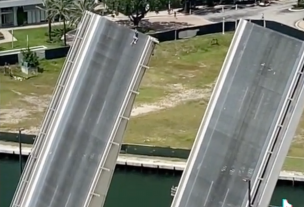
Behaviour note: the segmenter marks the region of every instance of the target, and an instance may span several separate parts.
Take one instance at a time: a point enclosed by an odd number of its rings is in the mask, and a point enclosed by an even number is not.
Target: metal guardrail
[[[63,92],[67,81],[68,80],[72,70],[74,61],[75,61],[80,50],[79,49],[81,46],[83,37],[88,33],[88,29],[84,29],[85,33],[80,33],[81,30],[78,30],[73,46],[69,51],[58,80],[52,98],[50,105],[43,120],[44,120],[42,124],[39,132],[34,142],[33,146],[33,150],[29,156],[23,172],[19,182],[14,196],[12,200],[11,207],[19,207],[25,191],[27,187],[28,180],[29,180],[34,168],[35,168],[36,161],[40,155],[42,147],[45,143],[45,137],[48,131],[50,125],[53,118],[58,105],[59,101],[62,97]],[[86,23],[90,22],[90,16],[84,16],[82,21]],[[89,24],[82,24],[83,27],[88,27]]]
[[[303,86],[300,86],[304,79],[303,72],[304,74],[304,68],[302,63],[304,58],[303,54],[300,61],[300,64],[297,69],[295,73],[291,84],[288,90],[288,94],[281,111],[278,119],[276,123],[276,127],[272,135],[272,138],[267,148],[267,152],[264,156],[262,164],[257,177],[258,179],[254,185],[253,184],[252,196],[258,199],[252,203],[259,203],[263,200],[264,194],[268,184],[269,180],[268,180],[271,175],[271,170],[277,161],[276,162],[276,157],[280,155],[280,149],[282,140],[286,139],[285,134],[289,127],[292,118],[292,114],[295,113],[295,107],[300,96],[300,92]]]
[[[172,186],[171,189],[171,194],[170,192],[171,197],[174,197],[176,193],[177,189],[177,186]],[[282,207],[280,206],[268,205],[270,206],[268,207]]]

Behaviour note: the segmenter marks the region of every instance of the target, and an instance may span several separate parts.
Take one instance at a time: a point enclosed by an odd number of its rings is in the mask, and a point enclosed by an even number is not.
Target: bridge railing
[[[304,68],[303,64],[304,58],[304,54],[300,58],[299,64],[296,71],[294,72],[294,76],[291,84],[288,90],[287,96],[277,121],[276,123],[276,127],[272,135],[271,140],[267,148],[267,153],[264,155],[261,167],[260,167],[258,175],[258,179],[253,185],[252,191],[252,195],[254,203],[260,204],[270,198],[265,198],[271,196],[268,190],[266,190],[270,183],[272,185],[276,185],[273,182],[276,182],[271,175],[273,172],[273,166],[279,162],[283,164],[284,159],[286,155],[283,156],[280,152],[282,147],[282,143],[286,140],[286,134],[290,127],[290,124],[293,118],[293,114],[299,112],[296,112],[298,102],[301,96],[302,86],[304,82]],[[270,182],[269,179],[273,180]],[[280,159],[278,158],[280,155]]]
[[[173,197],[174,197],[176,193],[177,189],[177,186],[172,186],[171,189],[171,194],[170,192],[172,198]],[[270,206],[268,207],[282,207],[280,206],[268,205]]]
[[[28,159],[21,177],[17,187],[17,189],[13,198],[11,206],[14,207],[19,207],[28,183],[30,177],[35,167],[36,160],[37,160],[41,153],[41,148],[45,143],[45,139],[48,132],[49,126],[51,125],[55,112],[57,109],[59,101],[62,99],[62,95],[66,84],[72,71],[75,60],[77,60],[77,56],[80,50],[81,45],[83,44],[82,39],[88,32],[87,28],[89,24],[90,20],[90,15],[83,16],[82,23],[80,27],[77,31],[74,43],[73,42],[73,47],[69,50],[67,58],[63,66],[54,90],[51,102],[43,120],[44,120],[42,124],[39,132],[34,142],[32,151]],[[81,28],[84,27],[84,29]]]
[[[152,55],[154,47],[157,42],[153,37],[149,37],[146,43],[139,61],[137,64],[135,72],[124,100],[117,119],[112,131],[104,154],[98,168],[99,169],[96,173],[88,196],[85,203],[84,207],[88,207],[103,206],[106,197],[107,189],[101,187],[105,183],[112,178],[116,163],[113,159],[115,157],[115,161],[120,151],[122,141],[125,128],[130,117],[131,112],[132,108],[135,98],[138,93],[140,83],[146,71],[149,67],[147,66]]]

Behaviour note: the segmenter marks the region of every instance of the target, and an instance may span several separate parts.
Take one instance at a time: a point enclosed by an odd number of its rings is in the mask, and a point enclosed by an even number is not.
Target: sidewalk
[[[0,40],[0,44],[14,41],[16,41],[18,40],[14,37],[12,35],[9,31],[5,30],[2,30],[1,33],[3,34],[4,38],[5,39]]]
[[[48,27],[48,24],[46,23],[42,24],[32,25],[13,27],[3,28],[0,28],[0,32],[2,30],[15,30],[30,29],[37,28]],[[173,17],[174,15],[172,11],[170,16],[167,11],[161,11],[157,14],[154,12],[149,12],[146,14],[144,19],[154,18],[163,17]],[[128,16],[126,16],[122,14],[119,15],[114,18],[113,18],[109,15],[104,17],[110,18],[108,19],[112,20],[122,20],[129,19]],[[60,25],[64,24],[61,22],[56,22],[52,23],[52,26]],[[185,16],[184,14],[178,13],[177,12],[177,16]]]
[[[141,155],[123,154],[119,154],[116,163],[119,165],[132,166],[139,167],[156,168],[183,171],[186,165],[186,160],[184,159],[175,158],[163,157],[158,157]],[[0,141],[0,153],[5,154],[15,154],[15,155],[19,154],[19,147],[18,143],[16,143]],[[22,144],[21,153],[21,154],[26,156],[30,155],[33,146],[28,144]]]
[[[174,12],[176,12],[176,15],[177,17],[184,16],[188,16],[182,13],[177,12],[180,9],[174,9],[169,15],[167,10],[163,11],[160,11],[157,13],[153,11],[154,12],[149,12],[145,15],[144,19],[157,18],[162,18],[167,17],[174,18]],[[116,20],[122,20],[129,19],[129,17],[122,14],[118,14],[120,15],[114,17],[113,19],[110,14],[106,17]]]
[[[199,16],[193,15],[186,15],[182,13],[178,13],[177,10],[179,9],[175,9],[169,15],[167,11],[161,11],[158,13],[153,12],[149,12],[145,15],[144,19],[147,20],[153,19],[154,21],[161,19],[161,21],[173,21],[175,20],[174,15],[174,11],[177,12],[176,15],[177,19],[182,18],[180,19],[185,18],[185,20],[190,19],[196,19],[199,21],[204,21],[210,23],[210,22]],[[46,23],[43,24],[31,25],[15,27],[4,28],[0,28],[0,31],[7,30],[5,31],[15,30],[30,29],[37,28],[48,27],[48,24]],[[117,21],[120,20],[127,20],[130,18],[129,17],[122,14],[119,14],[119,16],[115,16],[114,18],[109,15],[105,17],[111,20]],[[61,22],[54,22],[56,23],[52,23],[52,26],[60,25],[64,24]]]
[[[123,154],[119,154],[116,164],[120,165],[135,166],[139,167],[156,168],[181,171],[185,169],[187,160],[183,159],[176,158],[162,157],[147,156],[143,155]],[[282,180],[297,181],[304,182],[304,175],[302,172],[286,171],[281,171],[280,174],[279,179]],[[0,153],[9,154],[19,154],[19,147],[18,143],[0,141]],[[33,145],[27,144],[22,144],[22,149],[21,153],[24,155],[28,155],[31,153]]]
[[[187,23],[188,26],[196,26],[209,24],[214,23],[201,16],[196,15],[190,14],[192,15],[186,15],[182,13],[177,13],[175,18],[174,13],[174,9],[169,15],[167,11],[161,11],[157,14],[154,12],[148,12],[143,20],[149,21],[151,23],[160,23],[164,22],[177,23]],[[107,16],[108,19],[114,21],[128,20],[130,19],[126,16],[121,14],[120,15],[115,17]]]
[[[21,30],[26,29],[39,28],[48,27],[48,24],[47,23],[45,24],[30,25],[24,26],[13,27],[5,28],[0,28],[0,31],[7,30],[5,31],[10,30],[8,31],[15,30]],[[64,24],[61,22],[54,22],[56,23],[52,23],[52,26],[60,25]]]
[[[304,20],[302,20],[304,19],[300,20],[295,23],[295,27],[300,30],[304,31]]]

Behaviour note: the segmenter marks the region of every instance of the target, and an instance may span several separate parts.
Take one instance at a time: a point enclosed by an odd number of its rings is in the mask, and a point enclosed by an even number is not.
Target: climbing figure
[[[139,34],[138,33],[138,32],[135,27],[134,32],[133,39],[131,43],[131,45],[133,45],[137,43]]]

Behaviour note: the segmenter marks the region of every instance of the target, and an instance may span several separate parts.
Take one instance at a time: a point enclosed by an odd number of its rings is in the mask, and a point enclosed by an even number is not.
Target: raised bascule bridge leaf
[[[153,38],[117,24],[101,16],[90,12],[86,12],[77,31],[75,39],[67,57],[57,84],[51,103],[44,119],[38,136],[35,142],[33,150],[29,158],[10,207],[100,207],[104,204],[122,142],[123,136],[140,83],[145,72],[148,67],[149,60],[157,40]]]
[[[233,39],[200,127],[184,172],[172,203],[171,207],[247,207],[250,199],[252,207],[268,207],[281,169],[297,127],[304,107],[303,78],[303,65],[304,45],[302,41],[293,38],[246,21],[241,19]],[[250,181],[250,196],[248,196],[248,181]]]

